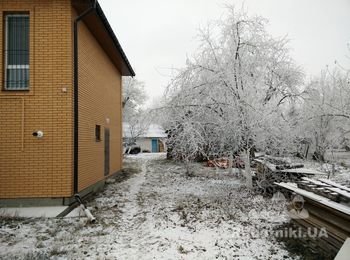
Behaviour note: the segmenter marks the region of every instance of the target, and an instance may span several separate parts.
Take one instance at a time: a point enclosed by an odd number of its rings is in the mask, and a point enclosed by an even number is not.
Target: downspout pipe
[[[91,214],[90,210],[86,207],[81,198],[79,194],[75,194],[74,196],[76,200],[79,204],[79,206],[81,210],[82,211],[83,211],[90,222],[90,223],[94,223],[96,222],[96,218]]]
[[[78,79],[79,75],[78,70],[79,69],[78,64],[78,23],[82,20],[88,15],[96,10],[97,4],[97,0],[94,0],[92,6],[90,7],[77,17],[76,17],[74,21],[73,35],[74,47],[73,45],[74,73],[73,92],[74,92],[73,96],[74,100],[73,109],[74,118],[73,127],[74,128],[73,133],[73,139],[74,139],[73,143],[74,147],[73,156],[73,184],[74,194],[78,194],[78,166],[79,152],[78,154],[79,142],[79,96],[78,92],[79,90],[79,84]]]

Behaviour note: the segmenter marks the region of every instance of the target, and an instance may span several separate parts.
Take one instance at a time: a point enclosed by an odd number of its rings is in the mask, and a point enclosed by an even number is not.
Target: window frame
[[[26,91],[30,90],[30,54],[31,50],[30,37],[30,12],[4,12],[3,17],[4,15],[4,30],[5,34],[4,35],[5,39],[4,44],[5,49],[4,54],[4,67],[3,65],[4,71],[4,80],[3,89],[7,91]],[[28,24],[29,28],[28,35],[28,65],[9,65],[8,62],[8,52],[7,54],[8,49],[9,39],[8,35],[9,31],[8,17],[28,17]],[[25,88],[13,87],[15,88],[10,87],[9,89],[7,80],[8,74],[8,69],[28,69],[28,83],[26,87]]]

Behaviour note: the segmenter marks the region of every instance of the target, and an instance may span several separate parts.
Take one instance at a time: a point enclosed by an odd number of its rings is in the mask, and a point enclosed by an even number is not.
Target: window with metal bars
[[[6,80],[4,85],[6,90],[25,90],[29,89],[29,14],[6,14],[5,17],[5,75],[4,79]]]

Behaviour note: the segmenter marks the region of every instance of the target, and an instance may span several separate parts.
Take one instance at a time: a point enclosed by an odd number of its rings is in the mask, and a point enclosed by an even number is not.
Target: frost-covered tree
[[[128,124],[127,131],[128,132],[123,135],[128,137],[123,139],[125,139],[127,145],[131,145],[136,142],[136,138],[145,133],[149,127],[150,121],[149,117],[147,113],[143,108],[143,106],[147,98],[144,88],[144,83],[137,80],[138,79],[127,77],[123,77],[123,96],[122,100],[123,112],[123,122]]]
[[[304,131],[300,134],[309,139],[315,144],[315,152],[314,157],[321,161],[325,161],[325,154],[328,149],[337,146],[347,147],[349,145],[347,138],[350,132],[350,84],[349,71],[341,70],[337,68],[332,71],[326,70],[322,72],[320,76],[314,78],[307,86],[304,93],[304,100],[301,111],[301,115],[299,120],[300,128]]]
[[[250,153],[252,149],[263,147],[268,148],[272,151],[283,149],[286,128],[290,128],[288,120],[283,119],[283,115],[286,111],[286,104],[298,94],[298,88],[302,81],[303,74],[290,57],[288,51],[286,39],[275,39],[268,34],[265,28],[267,20],[258,16],[249,16],[243,11],[236,12],[234,7],[227,7],[228,12],[226,18],[216,22],[201,30],[199,34],[200,46],[192,58],[187,60],[185,68],[179,70],[177,75],[169,86],[166,94],[167,104],[164,108],[166,116],[164,123],[171,133],[169,140],[169,147],[174,157],[189,160],[201,157],[208,159],[223,156],[231,156],[239,152],[244,152],[245,159],[247,186],[252,187],[250,167]]]
[[[147,98],[144,87],[144,83],[139,81],[135,78],[127,77],[123,77],[122,83],[122,87],[123,91],[122,93],[123,119],[127,121],[129,120],[129,117],[135,114],[141,110]]]

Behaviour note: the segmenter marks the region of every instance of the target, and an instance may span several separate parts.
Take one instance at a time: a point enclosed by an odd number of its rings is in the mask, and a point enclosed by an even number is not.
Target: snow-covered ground
[[[290,158],[291,162],[295,162],[304,164],[305,168],[314,169],[318,171],[323,172],[329,174],[329,178],[333,181],[350,187],[350,153],[343,150],[337,151],[330,151],[326,153],[326,158],[328,162],[327,163],[319,162],[312,160],[300,160],[302,159]],[[315,176],[315,178],[320,178],[319,176]],[[327,176],[323,177],[327,179]],[[334,164],[334,169],[333,167]]]
[[[8,208],[0,208],[0,216],[15,217],[22,217],[26,218],[37,217],[35,218],[41,217],[52,218],[57,216],[69,207],[67,206],[52,206],[48,207],[20,207],[16,208],[12,207]]]
[[[20,219],[0,218],[0,259],[112,259],[289,259],[293,258],[271,234],[274,228],[288,220],[282,206],[260,196],[251,194],[241,186],[241,181],[224,170],[220,170],[204,167],[200,164],[194,164],[191,176],[186,175],[184,167],[180,164],[165,160],[165,154],[141,154],[143,155],[125,157],[124,172],[116,178],[109,180],[105,190],[89,201],[88,206],[98,221],[94,224],[89,224],[86,218],[41,219]]]

